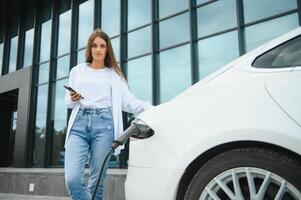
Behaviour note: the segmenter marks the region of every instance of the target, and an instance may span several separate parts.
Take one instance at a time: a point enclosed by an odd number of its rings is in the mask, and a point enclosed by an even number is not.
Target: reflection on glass
[[[244,0],[243,2],[245,22],[246,23],[250,22],[264,18],[278,14],[297,8],[297,1],[295,0],[263,0],[265,1],[259,0]]]
[[[246,46],[246,50],[249,51],[272,39],[293,29],[299,26],[298,19],[298,13],[294,13],[289,15],[278,18],[264,22],[254,25],[248,27],[247,26],[245,30]]]
[[[11,43],[9,61],[9,73],[16,71],[17,54],[18,42],[18,36],[14,36],[16,37],[11,38]]]
[[[17,111],[14,111],[13,114],[13,118],[12,127],[13,131],[16,131],[17,125]]]
[[[128,35],[128,58],[146,53],[150,52],[151,50],[151,30],[150,26],[147,27],[142,29],[136,30],[138,31],[130,32]]]
[[[2,70],[3,56],[3,48],[4,46],[2,42],[0,45],[0,77],[2,74]]]
[[[165,102],[177,95],[184,90],[188,88],[191,84],[191,71],[190,50],[189,45],[185,45],[170,50],[164,51],[160,53],[160,99],[161,103]]]
[[[43,23],[42,24],[41,30],[42,28],[41,34],[41,38],[40,55],[40,62],[42,62],[48,60],[49,60],[50,56],[50,49],[51,31],[51,24],[52,20],[49,20]]]
[[[159,23],[160,44],[160,48],[164,48],[165,47],[174,45],[178,43],[184,42],[189,40],[189,22],[188,13],[185,13],[180,15],[163,21]]]
[[[198,35],[198,37],[200,37],[208,35],[217,32],[222,31],[226,29],[235,27],[237,23],[236,16],[236,7],[235,0],[220,0],[215,2],[201,7],[197,9]]]
[[[90,0],[79,5],[79,16],[78,35],[78,49],[86,46],[86,44],[88,40],[88,38],[93,30],[93,25],[94,7],[94,1]]]
[[[42,85],[37,88],[37,101],[36,114],[35,129],[34,136],[33,161],[33,165],[37,167],[43,165],[44,155],[45,140],[46,134],[46,120],[47,110],[48,90],[48,85],[46,84]]]
[[[69,72],[70,58],[70,56],[68,55],[60,58],[58,58],[57,63],[57,70],[56,79],[62,78],[63,77],[68,76]]]
[[[150,10],[151,12],[151,0],[128,0],[128,30],[132,30],[131,29],[145,24],[150,23],[151,17]]]
[[[102,28],[109,36],[110,37],[121,34],[120,33],[120,0],[103,0],[102,3],[102,20],[101,25],[102,23]]]
[[[53,96],[54,96],[52,104],[54,109],[54,114],[52,119],[50,120],[54,123],[52,123],[52,152],[51,165],[54,166],[63,166],[64,162],[64,145],[67,126],[67,108],[63,102],[64,102],[65,90],[63,86],[68,84],[68,80],[67,79],[63,79],[53,84],[54,92]]]
[[[120,37],[119,37],[112,39],[111,42],[114,54],[117,62],[121,61],[120,60]]]
[[[37,97],[36,118],[42,118],[46,116],[47,111],[47,107],[48,91],[48,84],[45,84],[38,87]]]
[[[14,157],[15,141],[16,136],[17,122],[17,111],[12,111],[11,122],[12,123],[11,127],[10,136],[9,134],[10,140],[8,150],[8,164],[11,165],[13,164]]]
[[[85,57],[85,53],[86,49],[83,49],[77,52],[77,64],[84,63],[85,63],[85,59],[86,61]]]
[[[66,53],[69,52],[70,48],[71,28],[71,10],[67,10],[69,11],[62,13],[59,17],[59,27],[58,46],[58,55],[61,55]],[[82,31],[79,31],[79,35],[81,32]]]
[[[189,1],[187,0],[160,0],[159,3],[159,17],[162,18],[173,14],[183,10],[188,9]]]
[[[208,2],[213,0],[198,0],[196,1],[197,5],[198,5],[202,3]]]
[[[49,62],[45,63],[44,63],[39,66],[39,69],[38,72],[39,70],[38,74],[39,72],[38,79],[38,84],[48,82],[49,76]]]
[[[2,71],[3,55],[3,50],[4,46],[3,42],[4,32],[4,24],[0,23],[0,76],[2,75]]]
[[[215,71],[221,67],[239,56],[238,41],[237,31],[233,31],[224,34],[209,38],[202,40],[201,39],[198,43],[199,65],[199,78],[201,79],[205,77]]]
[[[260,56],[252,63],[252,66],[258,68],[281,68],[292,67],[301,66],[301,36],[298,36],[281,45],[276,47]]]
[[[147,101],[152,102],[152,73],[151,56],[147,56],[133,60],[130,60],[128,63],[127,74],[127,78],[129,86],[131,90],[137,98]]]
[[[33,28],[25,32],[25,41],[24,58],[24,62],[23,66],[26,67],[31,66],[32,64],[33,51],[34,37],[34,30]]]

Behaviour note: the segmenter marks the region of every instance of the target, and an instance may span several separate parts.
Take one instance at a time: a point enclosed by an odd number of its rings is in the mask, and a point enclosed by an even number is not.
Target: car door
[[[256,58],[252,65],[255,68],[271,69],[270,73],[271,72],[278,72],[278,74],[269,79],[266,80],[266,89],[271,97],[280,108],[294,121],[301,127],[301,60],[301,36],[299,35],[269,51]],[[282,72],[279,73],[280,69]]]

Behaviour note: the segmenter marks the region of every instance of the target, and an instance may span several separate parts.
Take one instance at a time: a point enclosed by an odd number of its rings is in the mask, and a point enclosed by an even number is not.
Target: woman
[[[114,139],[119,137],[122,133],[123,129],[122,116],[122,111],[130,112],[136,115],[151,107],[150,103],[136,99],[129,90],[122,72],[118,66],[115,58],[110,40],[107,34],[97,28],[89,37],[86,50],[86,63],[80,64],[70,70],[69,85],[78,93],[72,92],[70,94],[66,91],[65,100],[68,107],[73,109],[69,121],[65,144],[65,179],[68,191],[72,199],[77,200],[90,200],[95,187],[101,164]],[[96,199],[102,199],[104,178],[109,164],[108,158],[96,195]],[[84,174],[85,166],[89,153],[90,174],[87,188],[84,182]],[[114,154],[118,155],[122,147],[116,149]]]

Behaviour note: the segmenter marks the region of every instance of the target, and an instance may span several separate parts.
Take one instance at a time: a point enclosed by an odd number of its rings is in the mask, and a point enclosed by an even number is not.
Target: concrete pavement
[[[30,195],[24,195],[14,194],[4,193],[0,193],[0,200],[71,200],[67,197],[56,197],[46,196]]]
[[[69,199],[65,184],[64,173],[64,169],[60,168],[0,168],[0,200],[36,200],[40,199],[47,200],[65,200]],[[109,200],[125,200],[124,187],[127,171],[126,169],[109,169],[106,177],[105,184],[104,199]],[[89,170],[87,168],[86,173],[86,179],[88,176]]]

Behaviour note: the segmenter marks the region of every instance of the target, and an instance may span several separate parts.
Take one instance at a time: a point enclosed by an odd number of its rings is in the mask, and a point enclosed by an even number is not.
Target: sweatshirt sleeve
[[[71,100],[70,92],[67,90],[66,89],[65,98],[65,103],[67,106],[67,107],[71,109],[75,107],[79,102],[80,101],[75,102]],[[76,87],[75,82],[76,76],[75,78],[75,73],[74,69],[75,68],[71,69],[69,76],[68,85],[69,86],[75,89]]]
[[[154,106],[152,105],[148,102],[137,99],[129,89],[128,86],[125,81],[121,80],[121,94],[122,110],[133,114],[136,116],[138,115],[142,112],[152,107]]]

